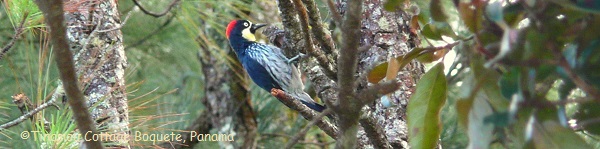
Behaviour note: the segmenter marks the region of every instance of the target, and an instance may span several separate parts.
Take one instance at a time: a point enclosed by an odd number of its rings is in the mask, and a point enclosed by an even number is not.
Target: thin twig
[[[455,41],[455,42],[447,44],[443,46],[437,46],[439,47],[432,46],[424,48],[424,50],[419,53],[419,55],[427,53],[434,52],[441,50],[447,50],[451,49],[455,46],[459,44],[462,41]]]
[[[178,4],[180,0],[173,0],[163,12],[159,13],[154,13],[147,10],[143,7],[141,5],[137,0],[132,0],[134,4],[140,8],[140,10],[146,14],[157,18],[165,15],[174,7]]]
[[[0,60],[2,60],[3,56],[12,48],[16,41],[20,37],[24,30],[24,25],[26,21],[27,16],[28,18],[28,13],[25,13],[18,27],[16,28],[15,29],[15,33],[13,37],[6,46],[4,46],[0,52]]]
[[[21,123],[39,112],[44,109],[50,106],[55,105],[53,104],[57,101],[56,100],[55,98],[51,98],[51,99],[44,103],[38,107],[34,109],[14,120],[4,124],[0,125],[0,131],[3,131],[1,130],[6,129]]]
[[[155,35],[156,35],[170,24],[175,17],[177,15],[173,15],[169,18],[160,26],[151,33],[147,35],[141,39],[132,44],[125,47],[124,50],[130,49],[130,48],[138,46],[142,44]]]
[[[337,80],[337,77],[334,69],[328,58],[320,51],[319,50],[315,50],[313,46],[313,43],[309,29],[308,16],[308,14],[301,1],[302,0],[293,0],[294,5],[296,9],[299,13],[300,18],[301,30],[303,33],[304,40],[306,41],[305,45],[307,52],[311,55],[315,57],[318,63],[322,68],[324,73],[331,79],[333,80]]]
[[[567,60],[563,57],[561,61],[560,60],[559,65],[565,69],[567,74],[576,85],[587,93],[592,96],[597,100],[600,100],[600,92],[593,86],[589,84],[576,74],[574,72],[570,65],[565,61]]]
[[[300,102],[299,99],[296,99],[283,91],[278,89],[271,89],[271,94],[291,109],[300,113],[305,119],[310,120],[315,120],[318,115],[315,111],[309,108],[305,105]],[[316,123],[317,126],[332,138],[337,138],[337,135],[338,131],[337,127],[333,125],[327,121],[323,119],[319,119]]]
[[[136,8],[134,6],[134,10],[133,11],[129,11],[126,16],[122,23],[118,24],[117,25],[117,26],[110,29],[102,30],[101,30],[96,31],[100,33],[107,32],[108,32],[120,29],[126,24],[128,20],[132,13],[133,12],[134,12]]]
[[[357,99],[361,100],[362,104],[366,104],[371,103],[377,99],[378,99],[384,95],[394,92],[394,91],[398,90],[401,85],[401,83],[394,80],[395,81],[388,81],[379,83],[362,90],[356,95],[358,95]]]
[[[331,113],[331,109],[326,109],[323,111],[312,120],[299,132],[293,137],[291,139],[285,146],[286,149],[290,149],[291,148],[296,144],[297,144],[299,140],[305,136],[308,131],[313,126],[320,120],[325,116],[330,114]]]
[[[595,117],[597,118],[593,118],[585,120],[578,122],[577,123],[577,128],[585,128],[586,126],[598,123],[600,123],[600,117]],[[595,126],[597,126],[596,124]]]
[[[584,81],[581,77],[576,74],[573,69],[568,63],[565,57],[564,56],[557,48],[554,44],[548,44],[548,47],[552,50],[554,54],[559,60],[558,65],[564,69],[568,76],[573,82],[578,87],[585,91],[587,94],[593,97],[597,100],[600,100],[600,92],[598,92],[598,89]]]

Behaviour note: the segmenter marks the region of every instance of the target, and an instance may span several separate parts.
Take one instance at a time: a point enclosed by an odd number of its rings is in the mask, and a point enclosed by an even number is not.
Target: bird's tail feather
[[[321,112],[326,109],[326,107],[321,105],[314,102],[308,102],[301,100],[300,100],[303,104],[312,109],[318,112]]]
[[[322,112],[326,107],[315,102],[307,93],[302,91],[303,92],[296,93],[296,94],[302,103],[312,109],[318,112]]]

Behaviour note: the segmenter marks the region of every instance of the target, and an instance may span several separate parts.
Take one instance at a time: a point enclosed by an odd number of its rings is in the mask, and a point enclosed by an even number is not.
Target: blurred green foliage
[[[438,53],[446,54],[442,59],[452,59],[444,62],[451,66],[447,69],[448,87],[448,101],[443,109],[447,112],[426,120],[434,122],[441,117],[444,124],[438,126],[444,128],[440,137],[443,148],[599,148],[600,111],[598,105],[600,101],[600,84],[598,72],[600,68],[600,15],[598,15],[600,2],[594,1],[567,1],[560,0],[542,1],[536,0],[514,1],[452,1],[441,2],[436,0],[403,2],[390,0],[387,4],[389,8],[411,10],[402,4],[415,5],[422,9],[418,14],[418,23],[414,18],[412,24],[420,24],[423,46],[397,58],[402,61],[418,60],[429,64],[431,59],[422,60]],[[374,69],[369,78],[378,82],[380,69]],[[418,119],[425,113],[411,113],[407,115],[409,123],[412,119]],[[408,105],[430,99],[413,97]],[[422,78],[417,85],[430,83],[436,80]],[[432,132],[436,129],[429,129],[421,133]],[[417,89],[416,95],[425,94]],[[408,56],[418,52],[420,56]],[[424,127],[431,124],[424,124],[415,128]],[[386,63],[375,68],[383,67]]]

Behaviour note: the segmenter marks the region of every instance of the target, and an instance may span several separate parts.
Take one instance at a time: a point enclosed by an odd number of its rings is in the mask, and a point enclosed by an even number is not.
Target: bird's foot
[[[299,54],[287,60],[287,62],[288,64],[293,63],[298,63],[299,60],[303,58],[307,57],[307,55],[302,53],[299,53]]]

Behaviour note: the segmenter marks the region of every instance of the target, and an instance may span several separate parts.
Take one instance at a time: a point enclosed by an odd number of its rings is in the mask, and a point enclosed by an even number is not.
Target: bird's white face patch
[[[244,24],[243,24],[245,28],[242,31],[242,37],[249,41],[254,41],[256,40],[255,35],[251,33],[250,29],[252,25],[252,23],[248,21],[249,22],[244,22]]]

